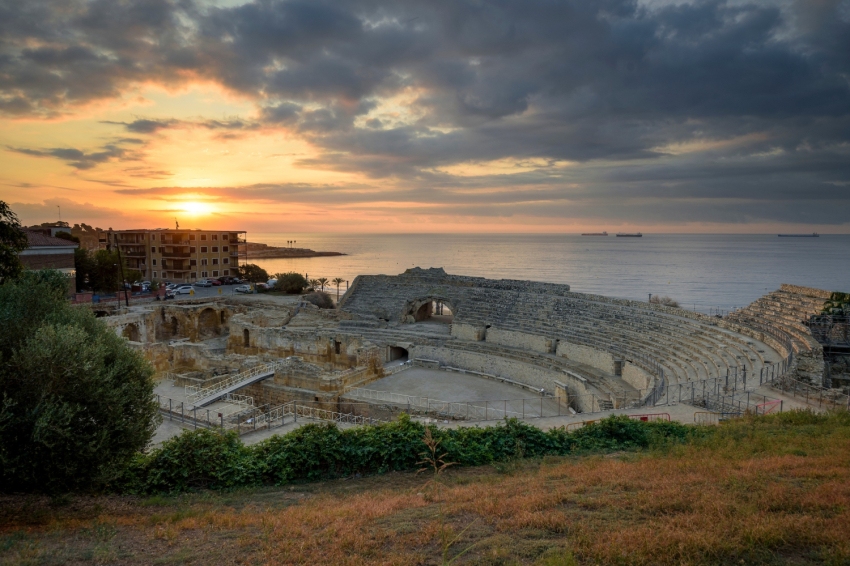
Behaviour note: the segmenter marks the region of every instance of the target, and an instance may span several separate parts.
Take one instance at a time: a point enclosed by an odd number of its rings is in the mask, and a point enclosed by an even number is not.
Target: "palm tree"
[[[321,286],[321,290],[324,291],[324,286],[329,283],[329,282],[328,278],[321,277],[323,278],[319,278],[318,281]]]
[[[315,279],[310,279],[309,282],[310,286],[315,290],[315,287],[320,285],[320,284],[319,280]]]
[[[339,295],[341,283],[345,281],[346,280],[340,277],[336,277],[331,281],[336,285],[337,289],[337,302],[339,302]]]

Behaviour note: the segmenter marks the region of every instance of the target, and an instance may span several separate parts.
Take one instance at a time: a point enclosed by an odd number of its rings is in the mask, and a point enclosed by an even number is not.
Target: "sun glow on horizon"
[[[208,203],[196,201],[185,201],[179,205],[185,213],[195,216],[212,214],[214,211],[214,207]]]

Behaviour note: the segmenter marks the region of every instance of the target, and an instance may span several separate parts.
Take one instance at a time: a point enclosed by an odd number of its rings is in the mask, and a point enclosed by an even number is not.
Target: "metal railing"
[[[791,396],[809,405],[822,409],[839,409],[850,410],[850,395],[844,393],[838,390],[829,389],[813,384],[806,383],[790,376],[774,381],[771,386],[776,390],[791,394]]]
[[[208,387],[188,386],[185,387],[187,401],[194,402],[207,398],[223,391],[245,380],[267,373],[273,373],[280,364],[279,362],[272,362],[254,367],[248,370],[232,376]]]

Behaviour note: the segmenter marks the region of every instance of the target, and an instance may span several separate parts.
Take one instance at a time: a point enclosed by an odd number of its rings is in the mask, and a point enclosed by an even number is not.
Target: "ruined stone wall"
[[[155,330],[154,313],[149,310],[135,310],[128,312],[100,318],[107,326],[116,332],[120,336],[124,337],[133,342],[148,343],[153,343],[155,340]]]
[[[650,388],[654,383],[654,377],[646,371],[630,362],[624,361],[622,369],[622,379],[627,383],[631,385],[636,389],[643,390]]]
[[[614,371],[614,356],[610,353],[593,348],[564,341],[559,341],[556,352],[557,355],[595,368],[613,375]]]
[[[787,284],[781,284],[780,289],[783,291],[790,293],[797,294],[809,297],[828,300],[832,295],[831,291]]]
[[[485,338],[486,342],[500,345],[543,353],[552,353],[555,345],[558,341],[542,336],[492,327],[487,329]]]

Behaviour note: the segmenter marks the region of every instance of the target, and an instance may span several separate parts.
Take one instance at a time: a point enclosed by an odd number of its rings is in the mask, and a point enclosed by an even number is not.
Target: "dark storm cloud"
[[[502,189],[530,196],[541,186],[565,199],[590,194],[596,208],[624,196],[661,200],[669,221],[695,216],[749,218],[764,216],[734,209],[734,200],[763,203],[760,210],[778,220],[802,211],[794,202],[833,202],[827,218],[846,210],[850,180],[850,0],[732,3],[716,0],[676,4],[644,4],[631,0],[539,2],[514,0],[417,2],[377,0],[256,0],[233,7],[212,7],[194,0],[28,0],[0,0],[0,114],[54,117],[94,101],[117,97],[133,85],[149,82],[174,85],[197,79],[212,81],[257,101],[257,120],[181,120],[147,117],[121,124],[128,133],[151,134],[173,128],[204,127],[228,135],[265,128],[286,128],[313,143],[321,155],[296,162],[304,166],[359,172],[394,183],[400,200],[414,193],[419,201],[476,206],[486,215],[486,197],[465,203],[458,190]],[[567,161],[583,165],[552,177],[553,166],[511,175],[459,178],[441,170],[454,164],[507,159]],[[382,109],[382,101],[404,93],[410,115],[400,117]],[[75,156],[36,150],[84,168],[99,163],[96,153]],[[681,154],[678,144],[697,146]]]

